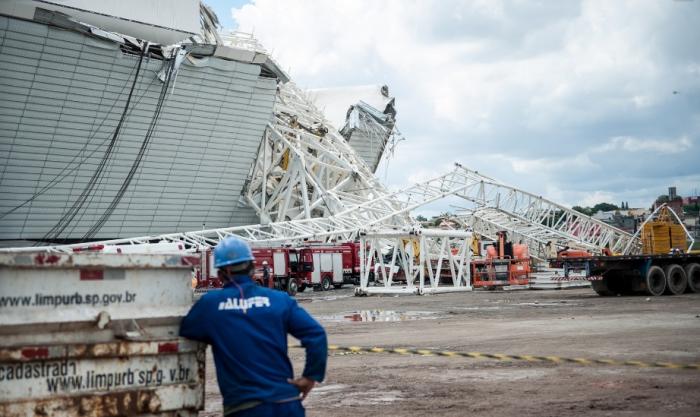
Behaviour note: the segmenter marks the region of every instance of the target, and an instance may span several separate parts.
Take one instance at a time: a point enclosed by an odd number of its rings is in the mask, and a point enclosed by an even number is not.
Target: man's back
[[[181,336],[211,344],[215,361],[220,389],[226,406],[233,406],[251,401],[278,402],[299,398],[299,390],[287,380],[294,377],[292,367],[287,356],[287,333],[301,340],[307,351],[307,360],[303,375],[316,381],[321,381],[324,377],[327,355],[327,343],[324,329],[297,304],[295,300],[284,293],[257,286],[246,276],[237,276],[235,283],[230,283],[221,290],[210,292],[202,297],[183,320],[180,331]]]

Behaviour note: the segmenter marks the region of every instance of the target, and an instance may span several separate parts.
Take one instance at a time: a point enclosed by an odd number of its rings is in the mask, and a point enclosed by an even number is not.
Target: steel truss
[[[272,222],[289,221],[330,216],[341,212],[349,205],[371,201],[389,192],[374,176],[366,164],[357,155],[337,130],[329,123],[306,95],[290,81],[280,86],[274,111],[274,121],[268,124],[257,158],[253,166],[244,191],[246,203],[255,209],[263,224]]]
[[[379,231],[362,233],[360,237],[360,287],[356,289],[356,295],[387,294],[415,294],[420,295],[428,293],[466,291],[472,291],[470,273],[470,250],[472,234],[464,231],[450,230],[421,229],[413,231]],[[369,287],[371,274],[379,286]],[[390,253],[383,253],[388,246]],[[388,263],[384,263],[386,259],[390,259]]]
[[[531,256],[546,258],[545,246],[549,241],[560,248],[566,246],[600,252],[606,247],[615,252],[629,254],[640,253],[641,242],[630,234],[587,216],[537,196],[504,184],[457,164],[453,170],[446,174],[395,192],[388,192],[382,188],[373,199],[365,201],[365,197],[349,198],[338,198],[336,213],[329,216],[236,227],[113,240],[91,244],[141,244],[160,241],[183,242],[191,247],[212,246],[226,236],[235,235],[259,245],[296,241],[305,239],[328,240],[347,240],[357,238],[360,230],[393,229],[404,229],[413,227],[413,223],[408,214],[414,209],[449,196],[459,196],[474,206],[458,216],[461,221],[483,236],[495,239],[495,231],[506,230],[512,233],[512,237],[530,244]],[[32,250],[69,251],[87,244],[18,249],[14,250]]]
[[[538,196],[491,179],[484,177],[477,186],[455,194],[472,203],[474,207],[464,211],[459,217],[476,232],[494,239],[496,230],[505,230],[511,232],[511,237],[528,244],[532,256],[543,259],[548,257],[546,247],[548,243],[560,249],[566,247],[584,249],[598,254],[606,248],[614,253],[631,254],[641,253],[641,241],[631,234],[588,216]]]
[[[387,192],[383,184],[375,178],[372,171],[350,146],[346,140],[315,106],[310,98],[290,80],[284,78],[279,85],[272,120],[267,127],[244,188],[242,202],[255,210],[262,224],[299,220],[331,216],[345,210],[349,204],[357,204],[375,199]],[[274,66],[279,67],[260,43],[250,34],[233,32],[220,35],[225,43],[266,57]]]
[[[413,223],[408,214],[411,210],[451,195],[469,186],[462,184],[471,171],[465,170],[454,170],[447,174],[392,193],[386,192],[373,200],[357,202],[342,201],[346,208],[332,216],[243,226],[118,239],[97,242],[47,247],[19,248],[13,250],[26,251],[48,250],[53,251],[71,251],[76,248],[99,245],[144,244],[151,242],[183,242],[192,247],[213,246],[220,240],[228,236],[235,235],[255,244],[262,245],[284,242],[298,241],[306,239],[323,240],[351,240],[357,238],[360,230],[371,230],[379,227],[404,229],[413,227]]]

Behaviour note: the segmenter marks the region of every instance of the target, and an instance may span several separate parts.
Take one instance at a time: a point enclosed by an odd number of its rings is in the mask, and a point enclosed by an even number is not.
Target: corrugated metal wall
[[[376,172],[379,163],[383,154],[384,148],[387,140],[388,134],[386,130],[376,129],[370,129],[368,124],[363,128],[358,128],[353,130],[349,138],[349,144],[368,166],[373,173]]]
[[[41,239],[59,220],[81,193],[103,156],[120,117],[134,77],[138,57],[120,52],[117,44],[45,25],[0,16],[0,239]],[[129,188],[111,217],[95,237],[101,239],[194,230],[230,226],[257,222],[254,211],[237,205],[244,182],[255,157],[266,123],[271,119],[276,89],[276,80],[259,77],[260,66],[212,58],[183,62],[163,108],[158,126],[142,163]],[[132,101],[131,109],[103,176],[83,208],[60,237],[81,238],[107,208],[132,165],[153,115],[162,83],[154,77],[163,62],[152,59],[144,62]]]

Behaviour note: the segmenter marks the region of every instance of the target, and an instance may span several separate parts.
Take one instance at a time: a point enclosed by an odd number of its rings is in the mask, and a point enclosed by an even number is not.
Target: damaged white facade
[[[315,89],[310,91],[310,96],[315,103],[339,130],[341,134],[374,174],[377,170],[379,164],[383,157],[390,156],[391,152],[385,152],[388,146],[392,151],[396,143],[403,139],[395,126],[396,122],[396,111],[395,98],[391,96],[388,85],[379,85],[354,87]]]
[[[163,70],[175,61],[179,46],[167,47],[103,31],[42,7],[38,2],[31,21],[5,16],[0,17],[1,57],[0,102],[0,171],[0,235],[3,239],[74,240],[109,238],[196,229],[205,224],[215,228],[257,222],[256,212],[248,208],[234,209],[267,125],[271,118],[279,78],[262,56],[219,46],[185,43],[185,55],[178,53],[179,66],[166,85]],[[235,60],[221,56],[238,53]]]
[[[34,20],[37,8],[70,16],[76,21],[92,25],[104,31],[130,35],[132,37],[146,40],[163,45],[175,44],[191,37],[202,37],[200,8],[204,7],[199,0],[130,0],[108,1],[82,0],[3,0],[0,4],[0,13],[5,15],[27,20]]]

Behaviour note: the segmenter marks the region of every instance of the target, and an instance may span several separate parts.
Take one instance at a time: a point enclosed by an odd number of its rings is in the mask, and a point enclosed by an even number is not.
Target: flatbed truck
[[[582,273],[587,280],[591,281],[592,288],[601,296],[628,295],[643,293],[654,296],[659,296],[664,294],[675,295],[687,292],[700,292],[700,254],[693,253],[689,254],[592,256],[553,259],[551,263],[559,263],[564,269],[564,274],[566,278],[581,277]]]

